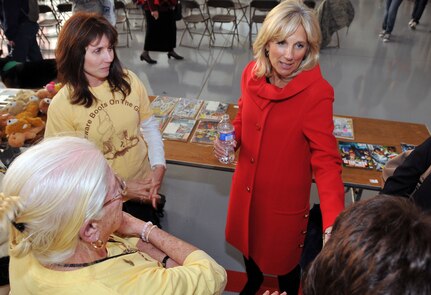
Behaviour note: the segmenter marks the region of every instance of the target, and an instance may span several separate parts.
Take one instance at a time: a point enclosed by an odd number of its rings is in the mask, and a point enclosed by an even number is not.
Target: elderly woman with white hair
[[[125,182],[115,175],[97,147],[85,139],[74,137],[53,137],[31,148],[18,157],[9,168],[3,180],[3,192],[0,198],[0,217],[2,221],[1,231],[10,231],[10,284],[13,294],[206,294],[221,294],[226,283],[226,271],[203,251],[167,233],[148,222],[141,221],[122,211],[122,198],[127,192]]]

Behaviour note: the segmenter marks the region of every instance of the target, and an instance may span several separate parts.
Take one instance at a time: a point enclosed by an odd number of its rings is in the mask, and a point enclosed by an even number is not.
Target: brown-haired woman
[[[45,136],[51,136],[63,133],[76,133],[95,142],[116,173],[127,181],[128,189],[127,199],[139,199],[151,203],[155,206],[159,198],[157,194],[163,178],[166,166],[164,156],[163,145],[157,122],[153,117],[146,89],[135,74],[123,68],[116,54],[115,46],[117,42],[117,31],[104,17],[92,13],[79,12],[70,17],[60,32],[56,51],[59,79],[65,86],[58,92],[49,108]]]

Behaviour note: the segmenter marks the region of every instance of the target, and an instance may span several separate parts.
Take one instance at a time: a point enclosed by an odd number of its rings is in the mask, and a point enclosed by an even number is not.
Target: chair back
[[[280,2],[276,0],[254,0],[250,2],[250,7],[262,11],[269,11],[279,4]]]
[[[207,7],[220,8],[232,9],[235,8],[235,5],[233,1],[231,0],[208,0],[207,3]]]
[[[182,0],[181,3],[182,7],[185,9],[189,9],[191,10],[196,9],[200,9],[200,7],[199,3],[198,3],[194,0]]]
[[[51,7],[49,5],[43,4],[39,4],[39,13],[45,14],[46,13],[52,13],[55,17],[55,14]]]
[[[56,6],[57,10],[59,13],[63,13],[72,12],[72,4],[70,3],[61,3]]]

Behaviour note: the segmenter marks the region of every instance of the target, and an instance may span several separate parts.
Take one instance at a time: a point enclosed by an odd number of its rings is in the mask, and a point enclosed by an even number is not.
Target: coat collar
[[[249,93],[256,93],[256,95],[251,95],[256,104],[262,109],[266,107],[269,104],[274,101],[280,101],[288,99],[296,95],[308,87],[317,80],[322,77],[319,64],[310,70],[303,71],[295,77],[283,88],[279,88],[273,85],[266,82],[266,77],[263,77],[256,79],[251,72],[249,75],[249,80],[247,84]],[[252,70],[253,66],[250,67]]]

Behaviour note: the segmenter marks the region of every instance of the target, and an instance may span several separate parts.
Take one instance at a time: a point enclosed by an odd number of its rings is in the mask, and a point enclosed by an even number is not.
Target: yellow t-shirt
[[[107,81],[97,87],[89,88],[98,101],[89,108],[70,103],[71,90],[67,85],[60,90],[54,98],[48,110],[48,117],[44,136],[65,135],[74,135],[83,136],[96,144],[102,152],[114,171],[126,180],[148,177],[151,170],[149,165],[147,147],[139,129],[140,123],[152,115],[147,91],[137,76],[133,72],[127,71],[131,86],[131,93],[124,100],[120,92],[112,93]]]
[[[166,269],[159,263],[143,252],[139,252],[123,255],[79,269],[70,271],[55,271],[44,267],[30,254],[20,258],[10,256],[10,283],[12,294],[24,295],[29,294],[42,294],[46,295],[55,294],[77,294],[81,295],[88,294],[119,294],[123,295],[132,294],[149,294],[154,295],[161,294],[178,295],[193,294],[221,294],[226,284],[227,277],[224,269],[202,250],[198,250],[189,254],[182,266]],[[137,239],[122,239],[115,236],[115,242],[107,242],[109,257],[123,253],[126,245],[133,249]]]

